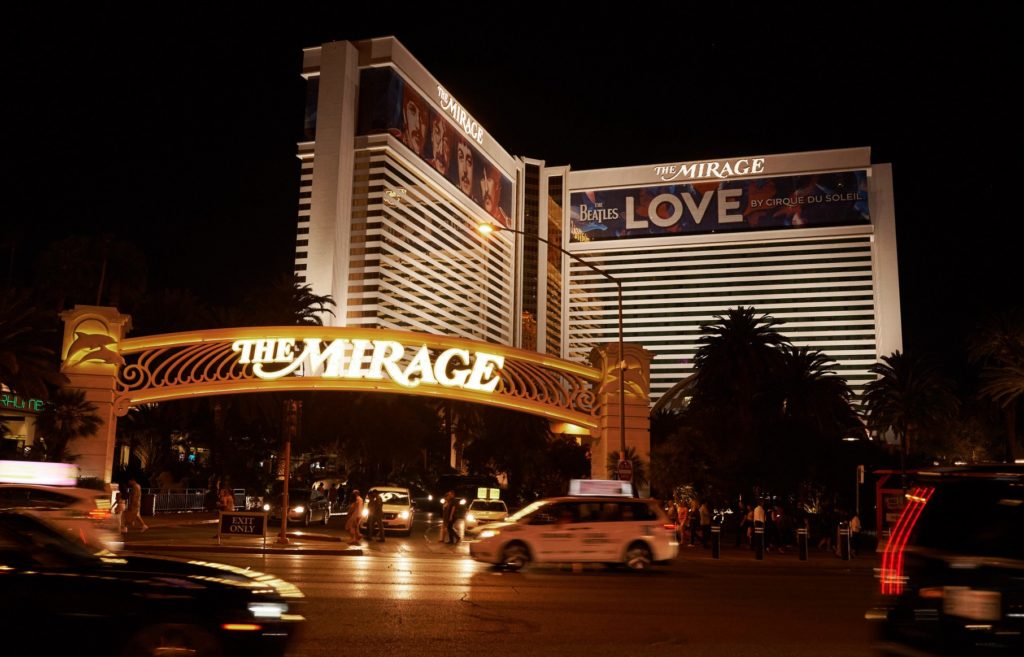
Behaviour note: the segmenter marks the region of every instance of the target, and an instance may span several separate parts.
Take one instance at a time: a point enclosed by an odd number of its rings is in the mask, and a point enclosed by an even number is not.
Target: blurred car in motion
[[[119,516],[112,514],[110,494],[101,490],[71,486],[64,486],[29,484],[0,483],[0,509],[19,509],[36,515],[59,527],[70,537],[80,542],[97,548],[116,551],[124,547],[119,525]]]
[[[328,525],[330,517],[330,505],[326,492],[322,490],[297,487],[288,489],[288,523],[300,523],[307,527],[315,522]],[[281,509],[283,500],[282,492],[278,492],[271,496],[270,501],[264,503],[263,510],[268,512],[268,520],[280,522],[282,515]]]
[[[502,521],[508,516],[508,508],[504,501],[493,499],[474,499],[468,506],[465,518],[465,529],[470,530],[486,523]]]
[[[380,495],[383,506],[383,523],[385,531],[395,531],[405,536],[409,536],[412,530],[413,516],[412,499],[409,488],[385,486],[375,486],[367,490],[367,502],[374,491]],[[361,532],[367,533],[368,504],[364,504],[359,528]]]
[[[1024,655],[1024,543],[1021,539],[1024,522],[1024,467],[1016,464],[925,469],[916,473],[905,495],[905,505],[882,551],[879,574],[880,594],[878,605],[865,616],[878,622],[879,650],[883,655]]]
[[[655,563],[665,563],[678,555],[675,527],[655,500],[624,497],[592,497],[563,497],[536,501],[502,522],[489,523],[469,533],[471,555],[474,559],[516,570],[530,563],[569,563],[600,562],[610,566],[625,565],[632,570],[645,570]]]
[[[124,554],[94,553],[40,518],[20,512],[0,512],[0,626],[15,628],[18,638],[6,634],[7,647],[31,645],[31,650],[21,654],[117,655],[125,657],[168,655],[224,656],[281,655],[302,619],[291,607],[304,596],[295,586],[268,575],[221,564]]]

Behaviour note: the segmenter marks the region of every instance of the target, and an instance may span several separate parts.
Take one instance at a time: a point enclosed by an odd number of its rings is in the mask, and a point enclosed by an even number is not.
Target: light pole
[[[480,223],[477,230],[485,236],[497,231],[506,231],[518,234],[530,239],[534,239],[557,249],[562,253],[591,269],[615,284],[617,291],[618,319],[617,323],[618,335],[619,404],[620,462],[626,460],[625,421],[625,391],[624,378],[626,367],[624,348],[622,283],[618,280],[586,260],[558,245],[552,243],[538,235],[532,235],[520,230],[497,224],[487,223]]]

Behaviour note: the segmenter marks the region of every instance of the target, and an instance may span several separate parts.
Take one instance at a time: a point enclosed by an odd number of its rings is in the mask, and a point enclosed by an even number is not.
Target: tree
[[[1016,460],[1017,405],[1024,393],[1024,310],[1012,309],[988,318],[969,339],[968,355],[972,362],[982,364],[982,386],[979,392],[980,396],[991,400],[999,406],[1003,413],[1005,424],[1005,457],[1010,463]]]
[[[44,461],[58,462],[72,458],[68,452],[68,446],[75,439],[94,435],[102,424],[102,420],[96,413],[97,407],[85,399],[85,392],[79,389],[61,388],[56,391],[37,418],[37,436],[43,447]]]
[[[897,350],[874,365],[870,370],[879,377],[867,386],[863,402],[866,409],[869,429],[881,433],[892,431],[898,440],[901,470],[905,470],[907,459],[911,451],[917,432],[928,430],[954,418],[960,403],[952,391],[952,385],[928,359],[904,354]]]
[[[66,384],[66,378],[59,372],[57,355],[54,346],[56,342],[56,316],[39,310],[32,304],[27,292],[6,288],[0,292],[0,384],[25,397],[47,399],[49,395],[49,388]]]
[[[624,457],[620,456],[619,450],[608,452],[606,465],[609,476],[609,478],[618,479],[618,465],[620,460],[626,460],[630,462],[632,467],[632,476],[631,480],[637,490],[646,487],[650,482],[648,475],[647,465],[641,457],[632,446],[626,446],[623,452]]]
[[[322,326],[327,315],[334,315],[333,307],[335,303],[331,295],[318,295],[313,292],[311,285],[301,283],[293,273],[281,278],[272,285],[253,293],[248,299],[244,307],[253,325],[277,325]]]

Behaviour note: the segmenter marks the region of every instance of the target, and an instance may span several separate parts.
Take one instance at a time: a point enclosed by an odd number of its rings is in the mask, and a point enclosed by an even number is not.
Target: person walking
[[[123,526],[125,531],[131,530],[136,523],[141,525],[140,531],[144,532],[148,530],[148,526],[141,517],[141,505],[142,491],[141,486],[133,476],[129,480],[129,495],[126,514],[124,518]]]
[[[368,502],[368,523],[367,534],[368,540],[373,540],[376,535],[379,542],[384,542],[385,538],[383,518],[383,501],[378,491],[374,490],[369,493]]]
[[[122,493],[117,491],[115,501],[111,509],[111,514],[116,520],[120,532],[125,534],[126,530],[124,524],[124,513],[126,509],[126,504]]]
[[[707,549],[711,531],[711,512],[706,499],[701,502],[699,511],[701,538],[702,547]]]
[[[448,491],[446,495],[443,510],[443,516],[444,526],[447,536],[446,544],[455,545],[461,540],[455,528],[455,524],[458,516],[458,505],[453,491]]]
[[[348,516],[346,522],[345,528],[351,537],[349,543],[351,545],[358,545],[362,542],[359,530],[363,505],[363,501],[357,488],[352,491],[352,498],[348,508]]]

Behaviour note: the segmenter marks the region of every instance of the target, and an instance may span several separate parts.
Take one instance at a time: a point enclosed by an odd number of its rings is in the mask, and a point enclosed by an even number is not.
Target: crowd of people
[[[667,514],[675,521],[680,545],[708,548],[713,524],[721,527],[721,541],[732,540],[735,547],[755,548],[759,528],[763,533],[765,551],[787,552],[797,546],[797,529],[807,529],[809,544],[819,550],[840,553],[839,529],[844,525],[849,527],[851,548],[854,553],[860,548],[862,524],[858,515],[840,508],[829,509],[819,513],[808,513],[797,508],[789,508],[780,502],[761,499],[751,502],[740,501],[724,508],[715,507],[706,499],[694,496],[678,500],[670,499],[663,504]]]

